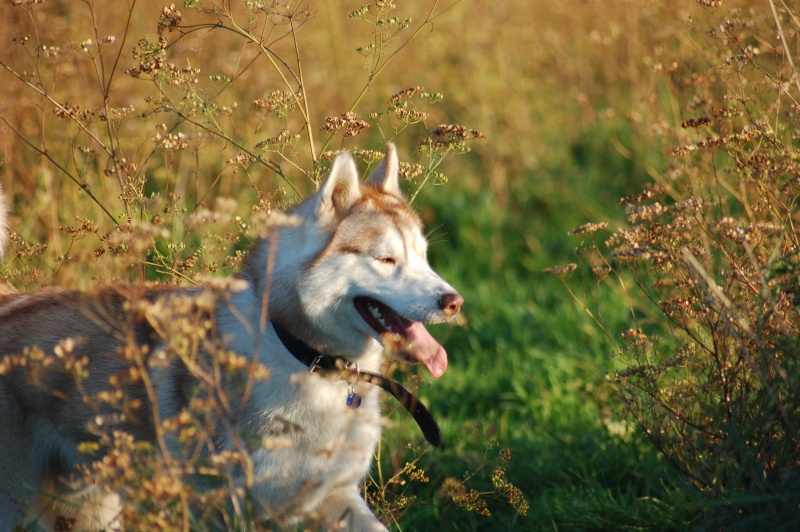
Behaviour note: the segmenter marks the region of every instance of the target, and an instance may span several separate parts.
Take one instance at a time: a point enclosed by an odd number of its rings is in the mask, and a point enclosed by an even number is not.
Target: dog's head
[[[403,360],[423,363],[436,379],[446,371],[447,353],[425,328],[424,323],[438,323],[454,318],[459,312],[464,299],[431,268],[426,258],[427,246],[420,220],[402,196],[398,180],[399,165],[395,148],[390,144],[380,165],[366,181],[361,182],[353,158],[345,151],[336,156],[329,174],[316,194],[294,211],[306,221],[301,247],[307,249],[316,238],[322,246],[300,268],[296,278],[296,290],[304,316],[298,320],[306,329],[293,331],[320,349],[351,359],[379,350],[376,341]]]

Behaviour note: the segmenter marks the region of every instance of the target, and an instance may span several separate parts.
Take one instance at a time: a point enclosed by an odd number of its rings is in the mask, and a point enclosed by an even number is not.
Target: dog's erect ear
[[[384,192],[390,193],[397,196],[402,196],[399,185],[398,172],[399,174],[399,163],[396,148],[394,144],[390,143],[386,145],[386,150],[384,158],[374,172],[369,177],[366,182],[378,188]]]
[[[317,193],[316,208],[318,218],[326,222],[337,216],[345,216],[352,206],[361,196],[358,170],[352,157],[348,152],[340,152],[335,157],[330,171]]]

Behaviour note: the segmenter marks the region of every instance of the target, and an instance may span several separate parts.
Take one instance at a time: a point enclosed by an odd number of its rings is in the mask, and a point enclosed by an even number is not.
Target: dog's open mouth
[[[359,296],[354,299],[354,305],[356,309],[366,322],[380,335],[384,345],[399,357],[412,362],[422,362],[436,379],[445,373],[447,366],[447,355],[444,349],[429,333],[421,322],[411,320],[401,315],[390,307],[374,299],[364,296]]]

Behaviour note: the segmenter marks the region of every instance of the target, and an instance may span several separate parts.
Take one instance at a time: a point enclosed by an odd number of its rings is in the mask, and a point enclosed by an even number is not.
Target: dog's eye
[[[383,264],[394,265],[396,264],[396,260],[392,257],[386,256],[379,256],[381,257],[376,257],[377,260]]]

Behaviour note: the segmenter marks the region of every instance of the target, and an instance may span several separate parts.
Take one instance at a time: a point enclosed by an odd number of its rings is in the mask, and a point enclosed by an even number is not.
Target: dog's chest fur
[[[302,500],[302,514],[317,506],[322,497],[334,487],[357,483],[367,474],[374,448],[380,437],[379,388],[365,383],[355,383],[355,390],[363,399],[359,408],[349,408],[346,402],[349,391],[348,382],[327,379],[313,373],[290,354],[268,323],[262,334],[255,336],[261,345],[254,345],[241,319],[243,309],[255,309],[257,300],[250,290],[234,295],[232,305],[221,304],[216,314],[220,328],[230,333],[232,342],[228,347],[234,351],[259,353],[259,357],[270,370],[269,378],[255,386],[251,397],[243,408],[238,428],[241,432],[255,434],[260,441],[254,453],[256,492],[260,492],[283,514],[288,508],[281,507]],[[371,367],[379,364],[381,350],[379,345],[377,351],[362,357],[363,362]],[[249,329],[257,331],[261,321],[252,318]],[[223,447],[231,446],[230,440],[220,442]]]

